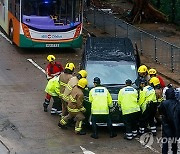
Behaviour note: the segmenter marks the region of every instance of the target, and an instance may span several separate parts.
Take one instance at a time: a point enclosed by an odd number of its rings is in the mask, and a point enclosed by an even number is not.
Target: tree
[[[132,23],[142,23],[144,21],[149,21],[153,22],[157,21],[162,22],[166,22],[167,20],[167,19],[166,15],[156,9],[150,4],[149,0],[133,0],[134,4],[132,9],[130,13],[130,19]]]

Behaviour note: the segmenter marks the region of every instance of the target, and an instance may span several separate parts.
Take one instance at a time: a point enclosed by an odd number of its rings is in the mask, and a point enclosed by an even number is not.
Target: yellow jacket
[[[137,102],[137,99],[138,95],[137,90],[130,86],[128,86],[123,88],[119,91],[118,98],[118,103],[122,110],[122,113],[123,115],[132,113],[140,111],[140,108]]]
[[[45,89],[45,92],[51,95],[52,96],[59,96],[60,94],[60,89],[59,76],[55,76],[55,77],[49,80]]]
[[[157,102],[156,95],[154,88],[148,85],[149,86],[144,87],[143,90],[140,91],[140,95],[138,103],[140,106],[143,113],[146,109],[148,103],[153,102]]]
[[[109,107],[113,106],[112,105],[112,98],[108,90],[106,89],[108,88],[102,87],[94,87],[96,88],[92,88],[89,93],[89,101],[91,104],[91,114],[109,114]]]

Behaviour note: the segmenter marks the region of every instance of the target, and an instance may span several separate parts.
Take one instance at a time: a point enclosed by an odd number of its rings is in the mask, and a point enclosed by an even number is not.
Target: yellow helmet
[[[78,82],[78,86],[82,88],[85,88],[87,86],[88,82],[86,78],[81,78]]]
[[[156,77],[152,77],[149,82],[151,86],[152,83],[154,87],[155,86],[159,84],[160,84],[160,82],[158,78]]]
[[[54,55],[48,55],[47,58],[48,61],[51,62],[55,61],[55,59],[56,59]]]
[[[65,69],[68,69],[72,71],[75,69],[75,65],[72,63],[67,63],[65,67]]]
[[[85,70],[81,70],[77,73],[79,74],[83,77],[81,78],[86,78],[87,76],[87,71]]]
[[[151,68],[148,72],[149,75],[155,75],[157,72],[155,69]]]
[[[144,73],[148,71],[147,67],[145,66],[147,65],[141,65],[138,69],[138,73]]]

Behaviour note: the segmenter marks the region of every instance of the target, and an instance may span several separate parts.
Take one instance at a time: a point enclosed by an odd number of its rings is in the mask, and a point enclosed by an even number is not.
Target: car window
[[[101,83],[104,84],[124,84],[127,79],[131,79],[134,82],[136,80],[137,76],[137,70],[135,65],[133,62],[121,61],[118,62],[114,61],[88,61],[86,67],[86,69],[88,73],[88,82],[89,87],[92,87],[93,85],[93,79],[94,77],[98,77],[101,79]]]

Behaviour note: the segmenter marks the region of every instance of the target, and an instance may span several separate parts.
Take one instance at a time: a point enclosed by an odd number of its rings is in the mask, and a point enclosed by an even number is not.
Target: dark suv
[[[114,127],[116,125],[122,124],[122,116],[121,109],[119,108],[117,103],[118,93],[121,88],[125,86],[125,80],[130,79],[134,82],[136,80],[137,76],[137,66],[139,63],[137,56],[134,51],[134,49],[131,40],[127,38],[117,38],[111,37],[109,38],[89,37],[86,42],[85,49],[82,57],[81,68],[81,69],[85,69],[88,73],[88,90],[85,90],[85,98],[84,105],[87,111],[86,114],[86,121],[89,121],[90,116],[91,112],[91,107],[89,102],[88,101],[89,90],[94,87],[93,86],[93,81],[94,77],[99,77],[101,80],[101,84],[106,87],[109,91],[112,97],[113,101],[113,108],[110,109],[110,113]]]

